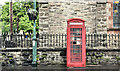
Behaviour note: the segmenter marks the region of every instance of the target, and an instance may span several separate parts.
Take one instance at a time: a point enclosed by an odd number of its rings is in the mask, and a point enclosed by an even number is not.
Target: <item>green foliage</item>
[[[37,61],[39,61],[39,57],[41,56],[37,55],[36,59],[37,57]]]
[[[42,55],[43,59],[44,58],[48,57],[46,55]]]
[[[120,60],[120,57],[119,56],[115,58],[117,58],[117,60]]]
[[[92,63],[95,65],[97,65],[97,63],[95,62]]]
[[[2,23],[0,21],[0,33],[2,30]]]
[[[104,59],[103,55],[101,58],[102,59]]]
[[[89,54],[90,53],[86,53],[87,57]]]
[[[33,2],[14,2],[13,5],[13,31],[16,31],[17,27],[17,20],[19,17],[19,31],[22,30],[24,30],[24,32],[32,32],[33,30],[33,21],[29,21],[29,18],[27,14],[27,10],[30,8],[33,8]],[[0,22],[0,28],[2,25],[2,32],[10,32],[10,15],[9,11],[10,5],[9,7],[9,2],[6,2],[4,6],[2,6],[2,12],[0,12],[1,15],[0,20],[1,18],[2,22]],[[39,28],[38,23],[39,25],[39,18],[37,15],[36,26],[37,30]],[[39,10],[38,7],[39,7],[38,3],[36,3],[37,5],[36,4],[37,8],[36,6],[37,12]]]
[[[3,24],[2,27],[2,32],[8,32],[10,29],[10,24],[5,24],[7,25]],[[5,21],[4,20],[4,22],[5,22]]]
[[[25,16],[20,18],[19,27],[20,25],[19,30],[24,30],[24,32],[31,31],[32,31],[33,27],[32,23],[34,22],[29,21],[29,19],[27,15],[23,15]]]
[[[9,57],[10,60],[14,58],[10,57]]]
[[[98,57],[99,60],[102,58]]]
[[[106,62],[109,62],[110,60],[110,58],[106,58]]]

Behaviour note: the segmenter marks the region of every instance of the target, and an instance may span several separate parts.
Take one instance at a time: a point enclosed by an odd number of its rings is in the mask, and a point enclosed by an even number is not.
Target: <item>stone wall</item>
[[[40,32],[39,30],[40,33],[44,32],[55,33],[66,33],[67,23],[67,19],[74,18],[80,18],[85,20],[87,33],[107,33],[107,23],[108,21],[107,16],[108,18],[107,14],[109,13],[108,8],[108,3],[104,3],[90,2],[60,2],[62,3],[58,2],[48,2],[44,3],[40,3],[39,6],[39,22],[40,30],[39,28]]]
[[[119,64],[120,57],[119,53],[120,54],[119,52],[106,52],[100,51],[102,52],[94,51],[89,51],[85,54],[87,55],[86,59],[87,63],[87,65],[108,65],[112,64],[110,65],[115,65]],[[0,53],[0,61],[2,64],[2,66],[7,66],[11,65],[9,66],[20,65],[27,66],[31,65],[32,61],[32,52],[30,51],[23,51],[19,52],[12,52],[6,53],[8,52]],[[37,61],[38,65],[47,65],[45,66],[50,65],[65,65],[66,67],[66,52],[62,51],[53,51],[55,52],[51,51],[43,51],[45,52],[38,51],[37,56]]]

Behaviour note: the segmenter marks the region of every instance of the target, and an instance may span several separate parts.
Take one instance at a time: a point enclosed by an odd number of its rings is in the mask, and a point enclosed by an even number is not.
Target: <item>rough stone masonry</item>
[[[58,2],[49,2],[39,3],[39,33],[47,32],[48,33],[66,33],[67,23],[67,19],[74,18],[80,18],[85,20],[86,22],[85,21],[86,27],[86,32],[89,33],[107,33],[107,24],[109,23],[109,19],[108,19],[110,15],[108,14],[110,14],[109,7],[111,7],[109,3],[105,2],[100,3],[96,2],[92,1],[94,2],[89,2],[85,1],[87,2],[60,2],[62,3]]]

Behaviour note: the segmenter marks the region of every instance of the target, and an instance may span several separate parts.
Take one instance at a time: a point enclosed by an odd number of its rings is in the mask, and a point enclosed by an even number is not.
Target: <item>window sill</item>
[[[120,31],[120,27],[114,27],[112,28],[107,28],[107,31]]]

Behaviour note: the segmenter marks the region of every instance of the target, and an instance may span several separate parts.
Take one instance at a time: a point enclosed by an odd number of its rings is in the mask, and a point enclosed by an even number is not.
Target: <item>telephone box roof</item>
[[[81,22],[85,22],[85,20],[78,18],[70,18],[72,19],[68,19],[67,21],[78,20],[83,21]]]

